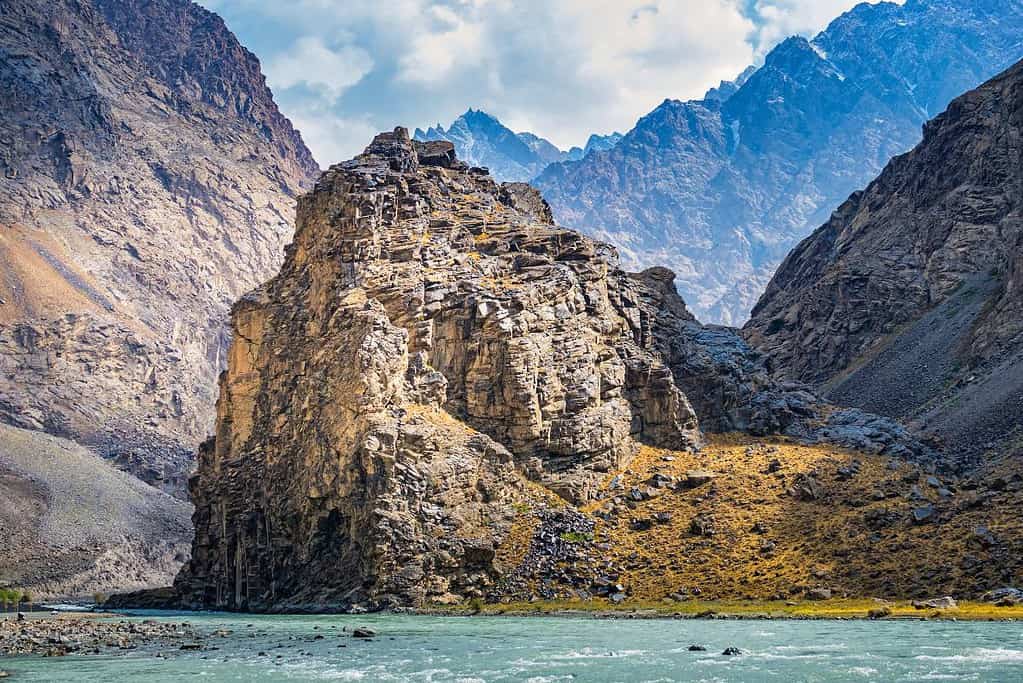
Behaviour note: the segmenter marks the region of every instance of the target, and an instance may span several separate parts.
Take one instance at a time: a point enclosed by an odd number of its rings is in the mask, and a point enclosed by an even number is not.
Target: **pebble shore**
[[[127,620],[112,621],[86,617],[59,616],[50,618],[32,618],[21,621],[12,619],[0,620],[0,657],[23,656],[44,656],[57,657],[72,654],[99,654],[109,651],[123,651],[151,645],[184,650],[201,648],[201,634],[186,622],[177,623]]]

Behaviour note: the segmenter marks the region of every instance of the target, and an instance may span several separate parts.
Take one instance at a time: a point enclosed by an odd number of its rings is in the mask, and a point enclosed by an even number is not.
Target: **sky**
[[[258,56],[281,110],[293,121],[323,168],[361,153],[375,133],[402,125],[412,129],[440,123],[446,126],[469,107],[486,110],[515,131],[530,131],[547,138],[560,147],[583,146],[590,133],[625,132],[664,99],[695,99],[722,80],[731,80],[750,64],[756,64],[773,45],[792,34],[813,35],[858,0],[287,0],[198,0],[200,4],[220,14],[246,47]]]

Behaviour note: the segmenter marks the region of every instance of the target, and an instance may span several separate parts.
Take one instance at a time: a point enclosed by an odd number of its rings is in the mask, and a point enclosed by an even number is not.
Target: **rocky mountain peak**
[[[195,449],[214,424],[215,380],[225,363],[229,337],[226,321],[231,304],[278,270],[292,232],[295,199],[320,172],[298,134],[276,107],[256,61],[213,14],[186,0],[6,0],[0,14],[0,222],[0,421],[24,430],[62,437],[74,452],[103,458],[155,487],[183,499]],[[71,567],[50,548],[27,553],[56,586],[62,571],[78,574],[96,558],[119,558],[116,571],[168,576],[182,560],[137,553],[138,542],[162,534],[133,515],[121,515],[123,526],[105,532],[103,542],[74,551],[84,564]],[[112,483],[109,491],[139,491],[109,476],[107,464],[95,461],[92,476]],[[60,469],[50,470],[45,487],[55,492],[65,490]],[[65,442],[38,436],[30,440],[58,453]],[[75,476],[89,480],[87,458],[75,458]],[[164,530],[167,537],[187,535],[187,520],[183,514],[180,527]],[[53,532],[82,542],[63,522]],[[27,441],[20,430],[5,430],[3,436]],[[54,502],[32,510],[59,509]]]

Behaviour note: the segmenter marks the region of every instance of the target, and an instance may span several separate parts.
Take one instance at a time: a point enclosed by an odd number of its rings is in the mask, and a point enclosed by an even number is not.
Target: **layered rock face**
[[[411,143],[404,129],[378,137],[364,155],[325,174],[299,206],[298,231],[280,276],[236,306],[233,318],[235,340],[221,388],[217,437],[202,453],[194,488],[197,534],[192,564],[181,580],[197,603],[253,608],[290,601],[339,603],[369,598],[420,603],[426,596],[485,587],[502,522],[523,489],[522,470],[574,500],[584,500],[602,473],[624,463],[642,439],[679,449],[696,443],[696,417],[666,366],[648,350],[650,327],[639,304],[639,288],[626,287],[626,276],[609,265],[599,246],[578,235],[552,228],[548,207],[528,185],[497,186],[488,176],[455,160],[451,143]]]
[[[0,16],[0,258],[0,420],[24,428],[49,432],[81,443],[142,478],[181,497],[193,449],[208,432],[214,414],[213,380],[223,366],[227,343],[226,314],[232,301],[276,272],[291,232],[293,200],[319,171],[297,133],[276,108],[253,55],[244,50],[219,18],[187,0],[99,0],[46,2],[10,0]]]
[[[1023,146],[1023,62],[952,103],[946,111],[927,125],[923,142],[910,153],[892,161],[879,178],[840,207],[833,217],[789,256],[771,282],[746,329],[748,339],[775,359],[776,367],[791,377],[826,385],[834,400],[913,422],[918,429],[935,434],[959,456],[982,451],[1019,430],[1019,409],[1023,396],[1023,366],[1020,286]]]
[[[667,265],[677,272],[682,295],[700,320],[741,326],[784,255],[832,213],[849,194],[873,179],[893,155],[903,153],[919,141],[921,124],[943,110],[953,98],[993,76],[1023,56],[1018,37],[1023,26],[1023,5],[1020,1],[912,0],[900,5],[892,3],[861,4],[838,19],[812,41],[791,37],[768,54],[762,67],[712,91],[701,101],[668,100],[647,115],[610,151],[594,153],[580,161],[552,164],[535,181],[560,222],[618,246],[628,268]]]
[[[656,268],[634,276],[617,269],[614,249],[553,225],[548,204],[527,184],[496,184],[485,171],[458,162],[451,142],[412,142],[403,128],[377,137],[362,156],[330,169],[299,203],[297,232],[279,276],[235,305],[229,366],[221,381],[216,435],[200,452],[198,473],[190,484],[196,508],[194,555],[175,585],[184,604],[235,609],[327,609],[355,604],[374,607],[507,595],[552,560],[541,553],[524,562],[508,555],[509,536],[520,507],[547,506],[548,538],[593,527],[575,508],[598,496],[609,473],[624,470],[642,444],[680,452],[698,447],[700,419],[711,429],[791,433],[812,438],[832,438],[811,426],[829,424],[823,405],[799,386],[779,386],[770,380],[762,358],[729,330],[709,330],[696,323],[675,291],[672,272]],[[894,436],[874,450],[900,446]]]

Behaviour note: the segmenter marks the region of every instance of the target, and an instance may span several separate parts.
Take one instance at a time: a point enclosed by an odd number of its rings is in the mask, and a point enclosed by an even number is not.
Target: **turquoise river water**
[[[0,659],[0,667],[13,673],[11,681],[116,681],[344,681],[515,682],[591,681],[595,682],[714,681],[1023,681],[1023,623],[898,621],[785,621],[601,620],[586,618],[433,617],[394,615],[335,616],[161,615],[154,618],[188,622],[203,631],[232,630],[230,636],[206,638],[205,645],[219,649],[199,652],[142,648],[119,655]],[[344,630],[358,626],[372,627],[379,635],[369,642],[352,638]],[[744,654],[727,658],[721,654],[726,647],[738,647]],[[688,652],[690,644],[706,645],[707,652]]]

